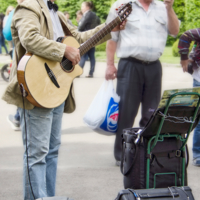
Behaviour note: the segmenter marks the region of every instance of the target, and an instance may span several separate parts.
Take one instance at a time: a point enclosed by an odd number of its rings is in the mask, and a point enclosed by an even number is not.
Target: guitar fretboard
[[[117,17],[102,29],[96,33],[93,37],[90,38],[87,42],[83,43],[79,49],[80,50],[80,54],[81,56],[83,55],[93,47],[102,39],[109,33],[113,30],[112,29],[116,27],[121,21],[120,17]]]

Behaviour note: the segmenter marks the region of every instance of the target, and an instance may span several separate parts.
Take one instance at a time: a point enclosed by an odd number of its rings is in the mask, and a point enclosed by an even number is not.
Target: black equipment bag
[[[118,194],[117,198],[114,200],[170,200],[174,199],[179,200],[194,200],[190,187],[186,186],[184,187],[174,187],[155,189],[147,189],[135,190],[131,189],[121,190]]]
[[[121,171],[124,176],[124,188],[141,189],[146,189],[146,184],[147,162],[147,158],[150,158],[150,169],[149,184],[149,188],[164,188],[174,186],[182,186],[181,182],[182,178],[182,159],[186,156],[184,152],[179,150],[182,145],[182,141],[174,137],[164,137],[164,141],[158,141],[156,145],[153,149],[149,156],[147,153],[147,144],[149,139],[142,136],[136,145],[135,142],[138,135],[136,134],[140,128],[131,128],[123,130],[123,149],[121,167]],[[187,186],[187,176],[186,165],[185,170],[185,176],[184,185]],[[188,155],[186,152],[187,156],[188,161]]]

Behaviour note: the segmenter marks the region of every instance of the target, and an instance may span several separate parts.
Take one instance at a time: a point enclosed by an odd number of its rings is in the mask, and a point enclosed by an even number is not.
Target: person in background
[[[154,1],[156,0],[132,0],[132,12],[127,19],[126,29],[123,31],[112,33],[112,39],[107,42],[106,52],[107,58],[107,67],[105,75],[106,80],[111,80],[117,78],[117,93],[120,97],[118,127],[114,147],[114,156],[116,161],[116,165],[119,166],[121,162],[122,146],[122,140],[121,136],[123,132],[123,129],[132,127],[140,105],[141,103],[141,114],[140,127],[144,127],[159,104],[161,95],[162,71],[162,67],[159,58],[163,52],[166,44],[168,33],[175,36],[179,31],[179,21],[172,7],[174,0]],[[115,8],[116,8],[128,2],[128,0],[117,0],[112,6],[106,22],[107,23],[117,17]],[[120,59],[117,70],[114,63],[114,59],[115,51]]]
[[[16,131],[19,131],[20,129],[20,116],[17,108],[15,115],[8,115],[7,120],[11,126],[12,129]],[[7,22],[8,17],[10,13],[14,8],[13,6],[9,6],[6,11],[6,17],[4,18],[3,22],[4,28]],[[12,41],[8,41],[8,43],[10,47],[10,52],[8,52],[12,55],[11,56],[13,60],[13,55],[12,51],[13,53],[14,43]],[[21,0],[22,3],[23,0]]]
[[[14,8],[13,6],[8,6],[7,10],[6,8],[6,13],[5,17],[3,21],[3,27],[5,27],[9,14]],[[10,52],[14,47],[14,45],[12,41],[8,41],[9,49]]]
[[[0,56],[2,53],[2,48],[3,46],[5,50],[7,55],[8,55],[8,50],[5,43],[5,39],[3,35],[3,31],[2,33],[3,29],[3,20],[5,15],[2,13],[0,13]]]
[[[3,27],[5,27],[6,22],[8,18],[9,13],[15,8],[12,6],[8,6],[6,10],[5,19],[4,17],[3,23]]]
[[[197,29],[192,29],[187,31],[181,35],[178,46],[180,55],[181,57],[181,62],[180,62],[183,69],[183,72],[188,72],[188,68],[189,64],[190,63],[192,67],[193,87],[200,87],[200,28],[195,28]],[[200,121],[194,130],[193,141],[193,149],[192,147],[193,155],[193,165],[196,166],[200,167]],[[192,41],[193,41],[198,44],[194,46],[193,49],[192,53],[190,55],[190,60],[188,56],[189,54],[189,48]]]
[[[67,22],[72,26],[74,26],[71,21],[70,18],[70,14],[66,11],[65,10],[64,14],[67,19]]]
[[[79,22],[78,29],[81,33],[82,32],[93,29],[94,28],[98,25],[100,24],[100,20],[97,15],[93,12],[90,10],[94,7],[92,2],[83,2],[81,6],[81,10],[83,14],[83,16]],[[93,78],[93,74],[95,69],[95,47],[93,47],[86,53],[81,57],[81,60],[79,64],[81,68],[82,67],[83,68],[85,64],[85,62],[88,58],[89,56],[90,62],[90,68],[89,75],[85,77],[89,78]]]
[[[76,20],[79,26],[79,23],[83,15],[82,11],[80,10],[79,9],[76,13]]]

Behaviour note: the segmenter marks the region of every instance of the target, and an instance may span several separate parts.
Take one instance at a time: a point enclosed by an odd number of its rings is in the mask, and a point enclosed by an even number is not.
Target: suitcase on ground
[[[131,189],[121,190],[118,194],[117,198],[114,200],[174,200],[172,199],[179,200],[194,200],[190,187],[186,186],[182,187],[174,187],[155,189],[145,189],[137,190]]]

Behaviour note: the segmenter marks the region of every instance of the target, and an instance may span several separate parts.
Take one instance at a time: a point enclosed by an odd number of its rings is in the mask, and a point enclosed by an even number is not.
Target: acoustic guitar
[[[54,108],[62,104],[67,98],[73,81],[75,77],[79,76],[83,73],[82,68],[78,65],[72,66],[72,62],[64,57],[61,63],[46,59],[37,55],[25,54],[20,61],[18,66],[17,73],[18,83],[23,85],[26,92],[26,97],[34,106],[41,107],[50,108]],[[72,47],[79,48],[80,52],[80,55],[84,55],[87,51],[93,47],[115,27],[120,23],[125,20],[132,11],[132,6],[130,2],[126,4],[117,9],[118,16],[112,21],[99,31],[92,37],[87,41],[80,46],[76,39],[74,37],[70,36],[59,38],[60,42]]]

